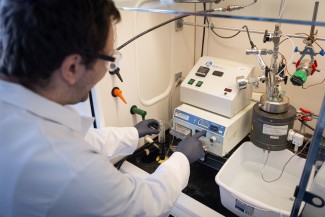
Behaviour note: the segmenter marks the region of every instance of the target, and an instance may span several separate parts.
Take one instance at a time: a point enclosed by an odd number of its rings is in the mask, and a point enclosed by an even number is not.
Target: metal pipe
[[[268,99],[271,101],[277,101],[279,100],[278,95],[279,95],[278,90],[276,87],[277,83],[276,82],[276,75],[278,70],[277,68],[278,50],[279,50],[280,38],[281,33],[279,25],[275,25],[275,29],[273,38],[272,39],[274,45],[271,62],[271,70],[273,70],[269,73],[268,78],[266,83],[267,93]]]
[[[319,1],[315,2],[314,8],[312,21],[315,22],[317,18],[317,17],[319,2],[317,2]],[[313,38],[315,31],[314,33],[315,29],[315,25],[311,25],[310,36],[312,38]]]
[[[246,30],[244,29],[228,27],[216,26],[214,24],[213,28],[210,23],[210,25],[205,25],[188,22],[183,22],[183,25],[194,26],[199,27],[203,27],[217,29],[228,30],[233,31],[237,31],[246,32]],[[287,36],[291,38],[296,38],[305,39],[309,37],[304,35],[290,34],[281,34]],[[263,34],[264,36],[265,31],[253,30],[249,30],[250,33]],[[315,39],[319,41],[325,41],[325,38],[323,37],[316,37]]]

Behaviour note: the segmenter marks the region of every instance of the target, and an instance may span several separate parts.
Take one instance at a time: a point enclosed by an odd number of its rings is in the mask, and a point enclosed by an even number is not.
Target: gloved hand
[[[138,123],[134,126],[137,130],[139,135],[139,138],[146,136],[146,135],[157,134],[159,133],[159,124],[157,120],[153,119],[146,119],[148,120],[144,120]]]
[[[206,135],[207,131],[201,131],[189,138],[187,138],[181,141],[176,148],[176,151],[183,153],[188,159],[190,164],[198,160],[205,155],[205,154],[202,143],[199,139],[202,136]]]

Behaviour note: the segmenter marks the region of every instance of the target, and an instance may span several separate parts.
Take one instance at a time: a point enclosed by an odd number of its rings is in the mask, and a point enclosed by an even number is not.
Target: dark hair
[[[66,56],[75,53],[82,55],[83,62],[89,69],[95,61],[95,55],[103,50],[107,40],[109,28],[109,23],[111,19],[118,21],[120,20],[120,15],[112,0],[10,0],[1,0],[0,5],[0,69],[2,73],[28,83],[41,83],[47,80],[51,75],[51,73],[59,67]]]

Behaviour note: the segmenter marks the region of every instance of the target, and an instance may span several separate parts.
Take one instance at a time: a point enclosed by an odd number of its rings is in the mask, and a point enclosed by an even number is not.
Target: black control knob
[[[120,68],[119,67],[117,68],[113,71],[109,71],[110,74],[113,75],[117,75],[117,77],[121,80],[119,81],[123,82],[123,80],[120,74]]]
[[[288,80],[288,76],[285,76],[284,79],[284,84],[286,85]]]
[[[271,34],[268,33],[268,30],[265,30],[265,35],[264,33],[263,41],[264,43],[272,41],[271,40]]]
[[[213,136],[209,139],[211,143],[212,143],[216,142],[217,138],[216,136]]]

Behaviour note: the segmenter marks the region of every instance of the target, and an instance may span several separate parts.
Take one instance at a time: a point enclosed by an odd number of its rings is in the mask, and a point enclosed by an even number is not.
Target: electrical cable
[[[181,15],[176,17],[159,24],[139,34],[133,37],[118,47],[117,46],[117,50],[120,50],[138,38],[154,30],[172,22],[186,17],[191,15]],[[211,10],[200,11],[197,13],[209,13],[214,11],[213,9],[209,9]]]
[[[252,3],[245,6],[243,7],[245,8],[250,6],[256,3],[257,1],[258,0],[254,0]]]
[[[287,65],[288,63],[286,58],[285,57],[282,53],[278,52],[284,60],[285,62],[286,67]],[[288,68],[287,66],[286,69],[287,74],[291,77],[293,76],[289,73]]]
[[[213,24],[212,23],[210,30],[211,28],[211,30],[217,37],[225,39],[229,39],[234,37],[238,35],[241,31],[239,31],[233,35],[231,36],[222,36],[215,32]],[[209,22],[207,19],[208,26],[210,26]],[[243,26],[242,28],[244,28]]]
[[[133,37],[126,42],[121,45],[118,48],[117,46],[117,50],[120,50],[138,38],[154,30],[167,24],[182,18],[189,16],[190,15],[180,15],[182,16],[178,16],[172,19],[166,21],[151,28]]]
[[[279,180],[281,178],[284,171],[287,165],[291,160],[294,157],[302,153],[309,143],[311,142],[312,138],[312,136],[305,144],[303,148],[301,150],[290,157],[285,164],[280,174],[276,179],[270,180],[266,180],[264,177],[264,169],[268,160],[270,151],[268,151],[266,160],[265,161],[261,172],[261,176],[263,180],[264,181],[268,183],[269,183]]]
[[[239,31],[233,35],[231,36],[222,36],[215,32],[214,28],[213,30],[213,24],[211,27],[211,31],[217,36],[224,39],[228,39],[233,38],[239,34],[240,33],[242,32],[240,31]],[[242,29],[245,28],[246,28],[246,30],[249,40],[252,50],[255,46],[256,47],[252,40],[251,39],[249,31],[247,26],[245,24],[242,28]]]
[[[287,38],[283,39],[279,44],[280,45],[285,41],[289,39]]]
[[[318,44],[318,46],[322,51],[323,49],[315,40],[314,42],[317,46]]]
[[[231,36],[224,36],[220,35],[217,33],[216,32],[214,29],[213,25],[212,23],[210,30],[211,28],[211,30],[214,34],[220,38],[227,39],[233,38],[238,35],[241,31],[239,31],[233,35]],[[258,0],[254,0],[252,3],[241,7],[244,8],[245,8],[250,6],[256,3],[257,1]],[[242,27],[242,28],[246,27],[247,32],[249,39],[249,41],[251,42],[251,46],[253,42],[252,41],[250,38],[250,36],[248,30],[246,25]],[[210,26],[209,21],[208,22],[208,26]]]
[[[248,27],[245,25],[241,28],[246,28],[246,30],[248,37],[251,47],[251,49],[258,48],[256,46],[251,39]]]
[[[233,38],[238,35],[241,31],[239,31],[233,35],[231,36],[222,36],[215,32],[215,29],[214,31],[213,26],[211,26],[211,30],[214,34],[220,38],[227,39]]]
[[[138,57],[137,52],[137,48],[136,45],[134,51],[135,65],[135,69],[137,76],[137,91],[139,100],[142,105],[146,106],[150,106],[166,98],[170,92],[171,91],[174,80],[172,74],[170,77],[167,89],[162,93],[158,96],[148,100],[144,98],[141,96],[139,75],[138,70],[139,72],[137,57]],[[176,20],[189,16],[190,15],[182,15],[166,21],[151,28],[135,36],[117,48],[118,51],[135,40],[144,35],[156,29]],[[199,11],[196,13],[208,13],[216,11],[220,11],[233,10],[241,9],[242,7],[240,8],[236,6],[235,8],[230,6],[228,7],[211,9],[203,11]],[[171,61],[174,59],[173,54],[174,56],[174,52],[172,52],[170,57]],[[174,66],[170,63],[171,71],[170,70],[171,74],[173,70],[172,68]],[[144,0],[140,2],[146,2],[149,0]],[[172,43],[174,43],[174,39],[173,40],[172,38]],[[134,27],[134,34],[135,32],[135,25]],[[174,38],[174,34],[172,34],[172,37]]]
[[[306,87],[305,88],[303,84],[302,86],[302,89],[308,89],[310,87],[323,84],[325,80],[325,79],[324,77],[323,81],[322,81],[318,83],[313,84]],[[323,49],[315,40],[314,42],[322,51]],[[294,34],[300,35],[304,35],[309,36],[308,34],[304,33],[296,33]],[[280,44],[286,40],[289,39],[293,40],[291,38],[287,36],[287,38],[281,41]],[[292,61],[291,59],[290,62]],[[285,34],[284,36],[286,36]],[[293,42],[292,43],[293,45]],[[293,55],[292,56],[293,58]]]
[[[320,44],[316,42],[317,38],[314,42],[322,51],[324,49],[319,45]],[[305,35],[309,37],[310,36],[306,33],[296,33],[294,34],[301,35]]]
[[[201,58],[203,55],[204,51],[205,37],[205,33],[206,29],[205,25],[207,20],[207,17],[204,17],[204,23],[203,32],[202,39],[201,54]],[[203,9],[205,12],[206,8],[206,3],[203,3]]]
[[[289,39],[293,47],[293,51],[295,48],[295,47],[294,43],[292,39],[286,35],[281,35],[287,38],[286,39],[282,41],[281,41],[279,45],[284,41]],[[280,74],[284,71],[285,67],[287,70],[287,65],[288,67],[287,62],[285,66],[281,71],[280,71],[276,74]],[[292,62],[294,55],[294,51],[293,54],[292,54],[290,59],[289,62],[289,63]],[[284,57],[282,54],[280,55],[283,57]]]
[[[302,89],[308,89],[310,87],[323,84],[325,80],[325,77],[321,82],[310,85],[306,87],[303,86],[305,85],[302,85]]]
[[[151,28],[133,37],[118,47],[117,46],[117,50],[120,50],[138,38],[156,29],[172,22],[186,17],[191,15],[181,15],[166,21]],[[198,11],[198,13],[210,13],[215,11],[218,9],[210,9],[208,10]],[[244,8],[248,7],[256,3],[257,1],[258,0],[254,0],[253,3],[247,5],[242,7],[241,9]]]

